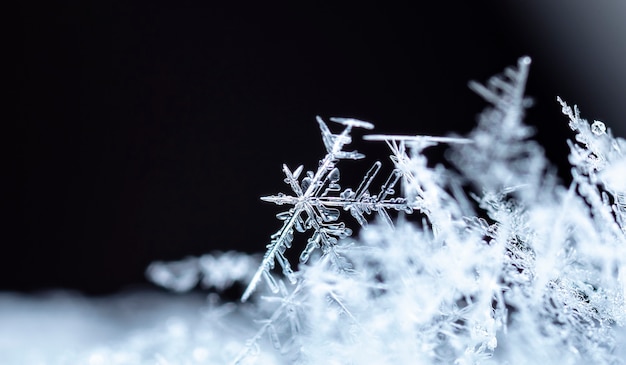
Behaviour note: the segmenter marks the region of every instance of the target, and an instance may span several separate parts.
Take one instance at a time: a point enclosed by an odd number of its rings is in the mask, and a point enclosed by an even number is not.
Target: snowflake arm
[[[415,136],[387,135],[369,135],[364,138],[370,140],[382,140],[386,142],[392,152],[391,160],[395,163],[398,178],[404,178],[404,192],[407,202],[407,206],[410,210],[417,209],[425,213],[432,223],[436,231],[442,230],[441,224],[449,228],[450,216],[460,219],[462,208],[457,206],[456,201],[447,193],[442,188],[441,174],[429,168],[425,157],[421,153],[425,148],[442,143],[468,144],[474,142],[470,139],[449,137]],[[451,215],[437,213],[446,210],[451,211]]]
[[[473,81],[468,84],[471,89],[491,104],[479,115],[477,127],[468,136],[474,143],[455,147],[452,154],[452,161],[462,173],[468,177],[479,190],[497,192],[518,185],[520,181],[526,182],[529,187],[539,186],[547,164],[543,151],[537,143],[529,139],[534,133],[534,129],[523,122],[525,111],[531,104],[531,99],[524,96],[525,87],[531,62],[530,57],[522,57],[518,60],[517,67],[509,67],[501,74],[491,77],[485,85]],[[536,191],[524,190],[522,194],[529,198],[537,196]]]
[[[572,165],[572,175],[579,191],[593,208],[594,216],[603,218],[602,224],[610,229],[616,237],[621,237],[626,231],[626,185],[623,178],[626,171],[626,140],[612,135],[611,129],[606,127],[604,123],[597,120],[591,123],[581,117],[577,106],[571,107],[559,97],[556,97],[562,108],[562,113],[569,117],[569,127],[576,133],[575,142],[571,140],[567,141],[570,148],[569,160]]]

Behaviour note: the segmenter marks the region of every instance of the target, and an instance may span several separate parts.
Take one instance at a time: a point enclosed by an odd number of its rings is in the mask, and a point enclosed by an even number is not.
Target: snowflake
[[[336,165],[341,159],[363,159],[364,155],[356,151],[344,151],[343,147],[351,142],[351,132],[353,127],[371,129],[375,127],[370,123],[354,119],[337,118],[330,120],[346,127],[340,134],[333,134],[322,119],[317,117],[327,154],[320,162],[316,172],[308,171],[303,178],[299,180],[303,170],[303,165],[292,171],[284,164],[285,181],[291,188],[294,195],[279,194],[274,196],[265,196],[262,200],[281,205],[292,205],[293,207],[277,215],[278,219],[283,221],[283,225],[272,237],[262,262],[242,296],[242,301],[246,301],[255,289],[262,277],[275,294],[279,289],[276,281],[269,271],[275,267],[275,262],[279,263],[286,278],[294,284],[297,280],[288,259],[284,256],[285,251],[291,247],[295,231],[300,232],[313,231],[299,257],[300,263],[306,263],[315,249],[320,248],[326,254],[332,254],[337,241],[352,235],[352,230],[339,220],[341,209],[349,211],[361,225],[367,225],[365,215],[376,211],[382,219],[391,225],[392,221],[387,212],[388,209],[412,211],[404,198],[394,197],[395,192],[394,188],[400,177],[398,169],[392,172],[378,194],[371,194],[369,188],[380,169],[381,163],[377,161],[366,174],[356,191],[349,188],[342,191],[339,183],[340,173]],[[338,267],[344,266],[334,254],[334,264]]]

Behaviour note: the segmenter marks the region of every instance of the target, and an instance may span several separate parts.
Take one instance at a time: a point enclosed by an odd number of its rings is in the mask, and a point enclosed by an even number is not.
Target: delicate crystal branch
[[[386,142],[392,153],[391,159],[404,180],[403,185],[404,189],[403,193],[407,200],[408,210],[417,209],[424,213],[433,225],[433,229],[436,234],[451,229],[452,220],[461,220],[463,215],[471,214],[455,200],[462,200],[458,195],[454,197],[450,196],[443,188],[446,182],[440,180],[445,176],[438,171],[434,171],[427,166],[427,158],[421,154],[425,148],[441,143],[458,144],[466,144],[473,143],[472,139],[448,137],[418,136],[384,135],[366,135],[364,139],[377,141],[381,140]]]
[[[604,123],[600,121],[589,122],[581,117],[577,106],[570,107],[558,96],[557,101],[561,104],[563,114],[568,115],[570,128],[576,133],[575,142],[567,140],[570,150],[569,160],[572,165],[572,175],[580,193],[592,207],[594,215],[604,217],[603,223],[616,221],[603,229],[610,232],[618,239],[626,230],[626,178],[622,173],[626,168],[626,140],[613,137],[611,129],[606,127]]]
[[[523,123],[525,111],[531,104],[531,100],[524,96],[525,87],[531,61],[529,57],[523,57],[518,60],[516,68],[506,68],[504,72],[489,79],[486,85],[471,81],[468,86],[492,105],[484,110],[479,116],[478,125],[468,136],[474,143],[459,146],[453,149],[452,160],[460,171],[471,180],[476,187],[493,193],[517,186],[522,182],[529,187],[539,187],[542,171],[547,167],[543,152],[538,144],[527,139],[534,134],[533,129]],[[528,191],[525,195],[532,197],[536,191]]]
[[[275,326],[280,323],[280,318],[285,317],[289,324],[291,338],[297,338],[300,331],[300,326],[297,312],[299,296],[301,295],[302,285],[298,284],[291,293],[288,293],[284,285],[280,285],[280,297],[272,298],[264,298],[269,301],[276,301],[280,303],[269,318],[261,321],[262,325],[253,337],[247,340],[245,346],[233,361],[233,365],[238,365],[243,360],[252,354],[258,346],[258,343],[267,333],[275,349],[281,350],[282,345],[278,333]]]

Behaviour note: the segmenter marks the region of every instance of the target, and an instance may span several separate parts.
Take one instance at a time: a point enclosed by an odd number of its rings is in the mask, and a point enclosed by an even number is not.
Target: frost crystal
[[[272,237],[257,271],[250,260],[239,266],[226,257],[190,259],[171,264],[155,263],[147,270],[153,281],[179,292],[197,285],[202,275],[213,286],[222,287],[235,280],[250,279],[241,300],[258,299],[247,304],[239,304],[259,319],[256,331],[241,342],[233,363],[266,363],[305,364],[553,364],[624,364],[626,337],[626,143],[601,122],[587,123],[576,109],[558,99],[576,139],[569,142],[573,181],[569,187],[560,185],[540,146],[532,140],[533,130],[522,122],[530,101],[523,95],[531,59],[525,57],[483,85],[472,81],[469,86],[490,104],[478,117],[477,127],[466,136],[433,137],[429,136],[365,135],[366,140],[387,142],[393,170],[378,191],[370,190],[383,163],[376,161],[355,189],[340,187],[339,161],[347,159],[363,159],[365,155],[344,149],[354,128],[373,129],[372,124],[352,119],[332,118],[345,129],[336,135],[318,118],[326,153],[315,172],[282,167],[292,194],[279,194],[261,199],[290,208],[276,215],[284,224]],[[440,142],[449,146],[447,157],[453,167],[429,164],[423,150]],[[294,270],[285,252],[298,245],[293,237],[298,233],[309,233],[299,255],[299,266]],[[340,212],[347,211],[364,228],[358,239],[350,239],[352,232]],[[282,267],[282,274],[272,272],[276,262]],[[262,279],[270,292],[257,288]],[[389,211],[401,211],[394,219]],[[369,219],[374,212],[379,219]]]
[[[349,188],[342,191],[339,184],[340,174],[336,164],[343,159],[361,159],[366,156],[355,151],[343,151],[344,146],[351,143],[351,131],[353,127],[372,129],[373,124],[353,119],[331,118],[331,121],[344,125],[344,130],[339,134],[333,134],[322,119],[317,118],[322,134],[322,139],[327,151],[326,155],[320,162],[316,172],[308,171],[300,181],[303,165],[292,171],[284,164],[285,181],[291,188],[294,195],[281,194],[261,198],[279,205],[287,204],[294,206],[287,211],[278,214],[277,218],[284,222],[282,228],[271,236],[271,241],[261,264],[242,296],[242,301],[246,301],[255,289],[262,277],[273,293],[277,293],[279,288],[270,271],[278,261],[285,276],[293,285],[297,280],[288,259],[284,255],[285,251],[291,247],[295,231],[300,232],[313,231],[299,258],[300,263],[306,263],[315,249],[320,248],[326,254],[332,254],[337,241],[352,235],[352,230],[339,220],[340,209],[349,210],[361,225],[367,225],[364,215],[376,211],[387,223],[392,224],[387,209],[404,210],[409,209],[402,198],[393,198],[394,187],[400,176],[395,170],[377,195],[372,195],[369,191],[370,185],[380,168],[380,162],[376,162],[368,172],[356,191]],[[340,268],[339,260],[335,259],[334,263]]]
[[[604,218],[597,223],[606,226],[602,228],[611,232],[619,239],[621,235],[616,231],[620,230],[623,235],[626,231],[626,189],[624,169],[626,165],[626,140],[619,138],[614,138],[611,131],[602,122],[594,121],[590,126],[588,122],[580,117],[580,113],[577,107],[573,109],[558,97],[559,102],[562,106],[562,112],[570,118],[569,125],[571,129],[577,133],[575,138],[577,143],[569,140],[570,152],[569,160],[572,165],[572,175],[579,192],[591,206],[593,214]]]
[[[525,187],[520,193],[528,197],[536,196],[542,187],[542,173],[547,164],[540,146],[529,139],[534,133],[533,129],[523,123],[525,109],[531,105],[531,100],[523,95],[531,61],[527,56],[518,60],[518,68],[507,68],[503,74],[492,77],[485,86],[476,82],[470,82],[470,88],[492,104],[479,115],[477,127],[467,136],[475,143],[460,146],[452,151],[452,161],[465,177],[469,178],[477,189],[493,193],[505,191],[518,191],[520,187]]]

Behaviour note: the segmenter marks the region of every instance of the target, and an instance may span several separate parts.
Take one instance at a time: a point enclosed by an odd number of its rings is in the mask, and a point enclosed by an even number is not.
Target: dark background
[[[263,251],[269,236],[280,226],[273,216],[281,209],[260,201],[259,196],[289,191],[282,181],[281,163],[314,169],[324,152],[315,117],[349,116],[373,122],[378,133],[442,134],[469,132],[485,103],[467,88],[468,80],[484,81],[525,55],[533,57],[527,93],[537,101],[526,121],[537,127],[537,137],[565,180],[568,127],[555,100],[558,94],[571,104],[579,104],[585,117],[603,120],[619,135],[626,136],[624,103],[626,51],[625,6],[606,1],[526,1],[494,1],[416,2],[411,6],[368,1],[348,6],[307,1],[284,3],[255,2],[214,5],[209,2],[53,2],[22,2],[18,18],[18,132],[11,138],[15,170],[8,173],[12,186],[5,190],[10,210],[2,242],[0,290],[25,291],[61,288],[92,294],[109,294],[133,285],[145,284],[144,269],[153,260],[173,260],[217,250]],[[369,164],[356,165],[341,177],[346,186],[356,185]],[[354,147],[384,159],[385,151],[355,138]]]

